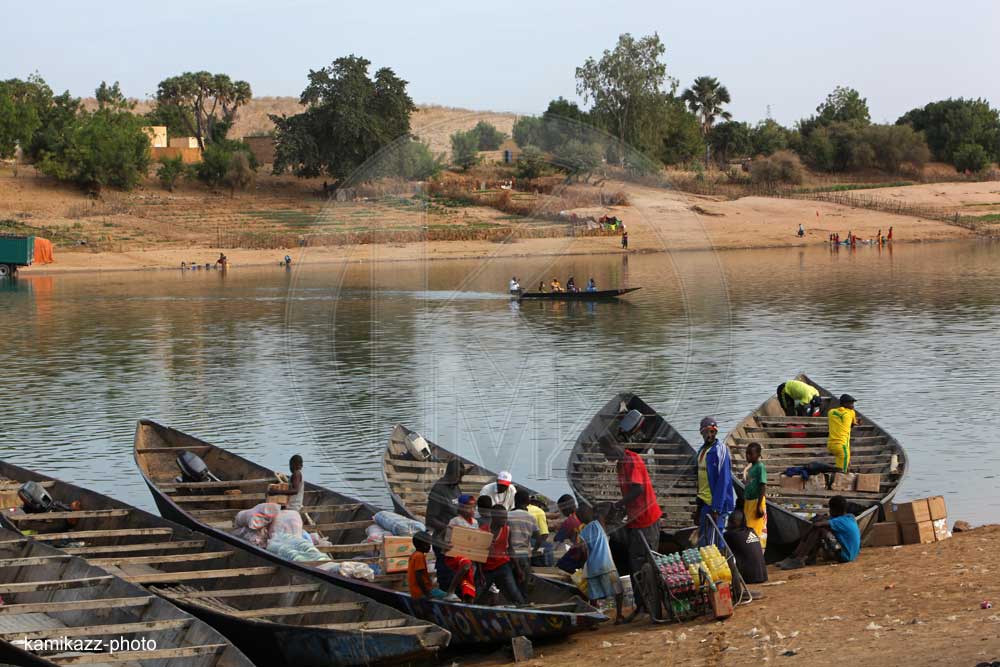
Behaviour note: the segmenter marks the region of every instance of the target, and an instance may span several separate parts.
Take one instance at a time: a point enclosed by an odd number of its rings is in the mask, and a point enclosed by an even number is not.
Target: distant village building
[[[167,131],[167,126],[145,126],[141,129],[146,133],[149,138],[151,147],[154,148],[163,148],[168,146]]]
[[[480,151],[479,155],[482,160],[487,163],[493,163],[498,162],[506,164],[512,164],[516,162],[522,151],[513,140],[508,138],[500,145],[499,149],[491,151]]]
[[[199,145],[197,137],[189,136],[184,137],[174,137],[169,139],[169,147],[174,148],[199,148]]]

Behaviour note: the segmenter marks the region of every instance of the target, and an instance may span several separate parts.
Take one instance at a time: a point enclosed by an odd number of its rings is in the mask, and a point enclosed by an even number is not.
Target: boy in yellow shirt
[[[850,440],[852,427],[859,423],[854,407],[855,399],[847,393],[840,397],[839,406],[828,411],[828,450],[834,457],[837,468],[846,473],[850,462]]]

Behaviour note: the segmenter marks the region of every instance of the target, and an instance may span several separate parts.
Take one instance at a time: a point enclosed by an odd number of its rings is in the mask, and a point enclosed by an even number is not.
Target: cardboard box
[[[881,484],[881,475],[876,473],[860,473],[857,475],[856,488],[857,492],[869,492],[876,493],[880,492]]]
[[[901,524],[915,524],[923,522],[928,522],[931,520],[930,511],[927,499],[919,499],[910,502],[897,504],[895,510],[896,520]]]
[[[780,489],[784,491],[791,491],[800,492],[805,489],[805,481],[799,476],[791,476],[780,475]]]
[[[815,475],[811,475],[805,483],[805,490],[808,492],[827,491],[827,480],[825,474],[817,474]]]
[[[834,473],[830,489],[836,491],[850,491],[854,490],[857,479],[857,473],[838,473]]]
[[[947,523],[947,517],[931,521],[933,528],[936,541],[940,541],[951,537],[951,531],[948,530]]]
[[[935,532],[933,522],[929,521],[924,521],[916,523],[905,523],[900,525],[903,544],[923,544],[935,542]]]
[[[451,548],[446,552],[446,556],[465,556],[474,562],[485,563],[488,557],[489,551],[493,536],[491,532],[457,526],[452,529],[452,541]]]
[[[895,546],[902,543],[901,533],[899,524],[895,522],[874,523],[866,545],[872,547],[882,547]]]
[[[384,572],[389,573],[399,572],[407,570],[410,555],[414,552],[412,537],[406,536],[385,536],[383,540],[381,559],[381,565]]]
[[[266,502],[271,502],[276,503],[284,507],[288,504],[290,493],[290,488],[288,484],[269,484],[266,494]]]
[[[716,591],[709,591],[709,597],[713,612],[714,618],[719,620],[728,618],[733,615],[733,605],[730,585],[726,583],[719,584]]]
[[[931,520],[947,519],[947,513],[945,501],[942,496],[934,496],[927,498],[927,501]]]

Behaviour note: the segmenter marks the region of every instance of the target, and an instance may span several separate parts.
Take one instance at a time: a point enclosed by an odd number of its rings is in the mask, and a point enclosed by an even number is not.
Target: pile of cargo
[[[939,495],[903,503],[895,504],[885,510],[885,521],[874,525],[865,546],[876,547],[894,546],[902,544],[925,544],[943,540],[952,537],[947,525],[947,512],[944,498]]]

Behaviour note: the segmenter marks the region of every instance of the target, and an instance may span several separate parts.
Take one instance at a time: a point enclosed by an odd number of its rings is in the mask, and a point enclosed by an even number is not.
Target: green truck
[[[35,236],[16,236],[0,235],[0,278],[13,276],[21,266],[27,266],[33,264]]]

